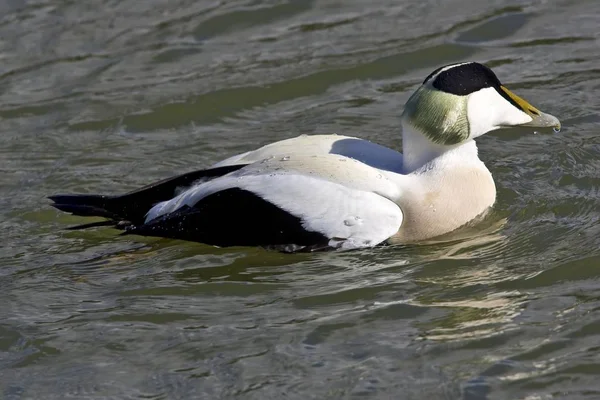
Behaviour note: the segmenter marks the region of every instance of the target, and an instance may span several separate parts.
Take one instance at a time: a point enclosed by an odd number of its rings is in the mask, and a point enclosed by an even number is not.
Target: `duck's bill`
[[[560,131],[561,125],[559,120],[554,116],[550,114],[545,113],[538,111],[539,115],[531,115],[532,121],[521,125],[521,126],[538,127],[550,127]]]
[[[512,100],[511,102],[532,118],[532,121],[525,123],[519,126],[539,127],[541,128],[546,127],[553,128],[560,131],[561,125],[559,120],[554,116],[541,111],[519,96],[515,94],[502,85],[501,87],[502,91]]]

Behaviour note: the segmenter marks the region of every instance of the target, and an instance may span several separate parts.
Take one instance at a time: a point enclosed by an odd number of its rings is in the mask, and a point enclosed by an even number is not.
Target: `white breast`
[[[404,219],[402,227],[389,241],[393,243],[402,243],[417,242],[433,238],[455,230],[482,214],[494,204],[496,196],[496,188],[491,174],[482,162],[480,165],[475,164],[459,165],[450,166],[445,169],[427,173],[423,176],[416,176],[415,180],[419,182],[419,189],[404,192],[399,204],[403,211]]]

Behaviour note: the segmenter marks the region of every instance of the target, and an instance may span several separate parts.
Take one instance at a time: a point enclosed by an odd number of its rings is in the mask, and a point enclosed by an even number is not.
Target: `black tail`
[[[123,210],[123,200],[119,198],[125,196],[85,195],[56,195],[48,197],[55,203],[51,205],[60,210],[79,216],[95,216],[108,218],[108,220],[74,226],[67,228],[70,230],[84,229],[101,226],[112,226],[121,228],[133,224],[125,218],[125,214],[119,214],[119,209]]]
[[[177,195],[178,191],[197,183],[207,181],[227,174],[243,167],[245,165],[234,165],[205,170],[195,171],[157,182],[121,196],[99,195],[56,195],[48,197],[55,203],[51,205],[59,210],[80,216],[93,216],[109,218],[111,221],[81,225],[70,229],[81,229],[94,226],[115,225],[115,226],[140,225],[144,223],[146,213],[157,203],[168,200]]]
[[[117,215],[109,210],[112,197],[101,195],[55,195],[48,198],[54,202],[52,206],[62,211],[68,212],[74,215],[83,216],[99,216],[114,219],[119,217]]]

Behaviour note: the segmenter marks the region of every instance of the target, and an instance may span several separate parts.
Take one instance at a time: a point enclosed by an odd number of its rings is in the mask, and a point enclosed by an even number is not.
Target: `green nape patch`
[[[448,93],[430,89],[426,87],[421,87],[415,92],[407,102],[405,108],[404,115],[410,122],[433,142],[437,144],[446,145],[452,145],[457,144],[465,140],[469,137],[469,125],[467,115],[467,104],[466,97],[453,95]]]

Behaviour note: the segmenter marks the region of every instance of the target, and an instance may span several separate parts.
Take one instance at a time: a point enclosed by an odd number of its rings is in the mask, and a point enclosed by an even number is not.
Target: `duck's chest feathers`
[[[483,163],[468,166],[455,166],[439,171],[428,171],[418,177],[419,184],[417,190],[407,192],[399,203],[404,215],[404,221],[397,235],[389,239],[391,243],[401,243],[414,242],[436,237],[452,231],[462,226],[484,212],[495,203],[496,188],[491,174]]]

